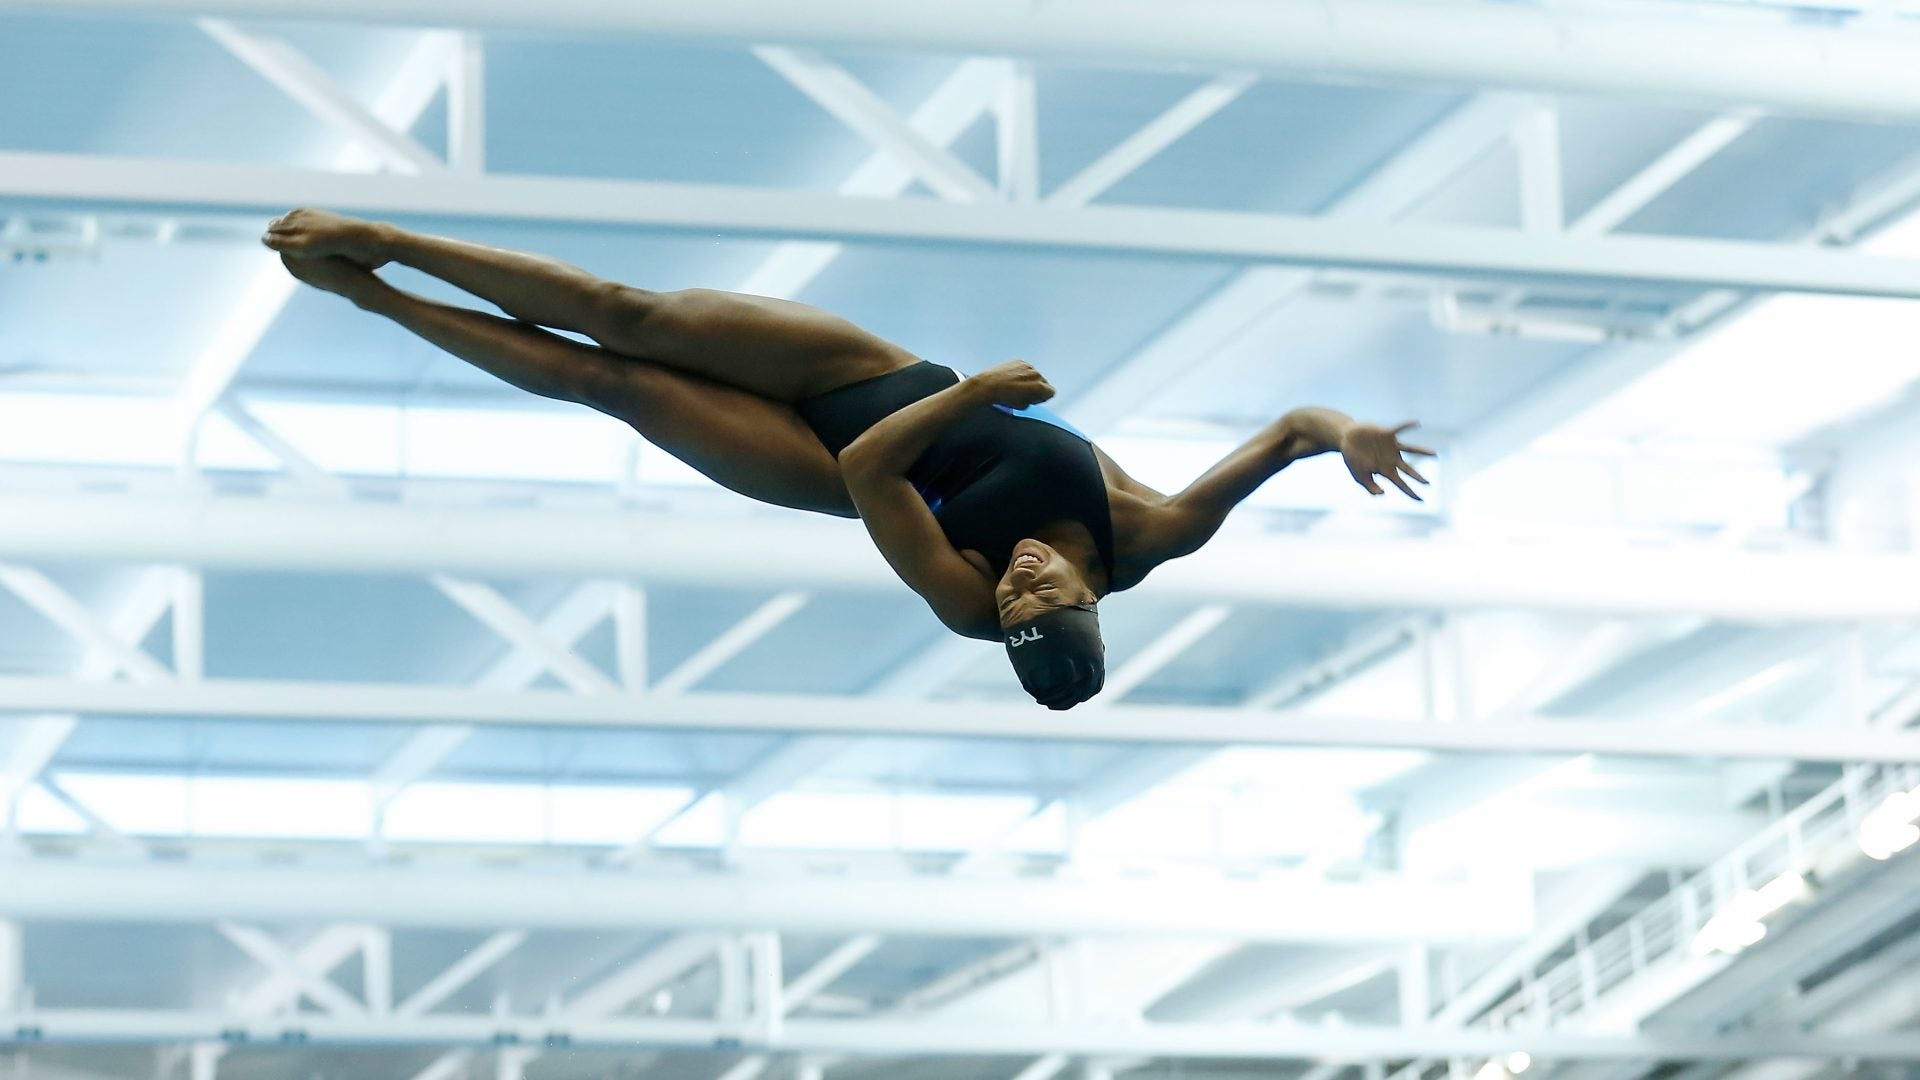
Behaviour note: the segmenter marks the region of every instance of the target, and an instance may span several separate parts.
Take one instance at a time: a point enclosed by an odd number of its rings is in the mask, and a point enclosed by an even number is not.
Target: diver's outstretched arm
[[[1421,497],[1400,477],[1402,472],[1423,485],[1427,482],[1402,456],[1408,454],[1431,456],[1432,451],[1400,442],[1399,436],[1415,425],[1408,423],[1390,430],[1360,423],[1336,410],[1304,407],[1286,414],[1221,460],[1181,492],[1169,497],[1144,515],[1140,534],[1130,545],[1147,568],[1197,551],[1218,532],[1227,515],[1267,480],[1296,460],[1340,450],[1352,477],[1375,496],[1384,490],[1374,478],[1381,475],[1417,502]]]

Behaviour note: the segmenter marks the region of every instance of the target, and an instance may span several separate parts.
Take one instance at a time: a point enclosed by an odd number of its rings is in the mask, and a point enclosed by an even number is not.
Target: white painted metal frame
[[[561,0],[533,7],[502,2],[476,5],[443,0],[18,0],[3,0],[0,11],[46,9],[300,19],[707,39],[747,45],[770,41],[816,45],[852,45],[951,54],[1009,54],[1127,67],[1256,71],[1277,77],[1524,87],[1544,92],[1591,94],[1891,120],[1920,118],[1920,106],[1909,92],[1911,33],[1898,26],[1796,26],[1783,12],[1743,11],[1731,18],[1697,19],[1656,9],[1550,8],[1379,0],[1343,4],[1337,20],[1311,0],[1283,0],[1253,7],[1221,0],[1114,8],[1097,0],[1059,0],[1037,7],[1022,0],[993,0],[960,8],[918,7],[905,11],[882,0],[832,0],[792,9],[739,1],[684,0],[636,6],[612,0]]]
[[[1920,733],[1860,729],[1822,730],[1797,726],[1546,719],[1447,724],[1218,707],[1109,706],[1090,713],[1054,716],[1028,705],[928,702],[907,710],[874,698],[713,693],[670,695],[520,693],[315,682],[218,680],[138,686],[10,676],[0,680],[0,710],[30,713],[58,711],[82,715],[535,726],[555,726],[1123,742],[1162,745],[1328,746],[1476,753],[1612,754],[1621,756],[1896,763],[1920,761]]]
[[[1234,212],[1092,206],[1071,211],[1039,204],[899,202],[723,186],[551,178],[444,175],[410,177],[157,160],[13,152],[0,154],[0,195],[62,204],[181,205],[206,209],[272,211],[290,205],[325,205],[365,214],[584,223],[757,235],[998,245],[1017,249],[1228,259],[1498,280],[1521,277],[1540,282],[1772,292],[1785,291],[1907,298],[1920,297],[1918,260],[1758,243],[1637,236],[1594,238],[1468,226],[1374,225]],[[225,383],[202,380],[218,391]]]

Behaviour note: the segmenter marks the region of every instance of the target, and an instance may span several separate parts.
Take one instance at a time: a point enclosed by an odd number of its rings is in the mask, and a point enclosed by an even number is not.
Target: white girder
[[[1125,1026],[1099,1021],[1054,1024],[1030,1020],[960,1023],[901,1020],[790,1019],[772,1039],[745,1038],[742,1024],[667,1018],[585,1019],[471,1015],[410,1018],[308,1016],[259,1019],[217,1012],[51,1009],[0,1016],[0,1028],[26,1031],[35,1042],[85,1045],[225,1041],[262,1045],[290,1042],[316,1046],[565,1046],[571,1049],[677,1049],[958,1058],[1066,1054],[1086,1057],[1313,1060],[1358,1063],[1411,1058],[1493,1058],[1523,1049],[1542,1060],[1632,1061],[1645,1059],[1735,1062],[1771,1058],[1920,1062],[1920,1036],[1911,1032],[1838,1036],[1774,1030],[1708,1035],[1573,1029],[1541,1031],[1380,1027],[1350,1024],[1192,1023]]]
[[[1317,280],[1312,270],[1257,265],[1242,270],[1122,360],[1108,367],[1094,384],[1064,404],[1073,422],[1096,433],[1109,430],[1171,383],[1268,320]],[[1489,151],[1526,115],[1530,103],[1513,95],[1479,94],[1437,121],[1325,208],[1328,219],[1368,222],[1392,221],[1402,216]],[[1297,380],[1303,357],[1290,360]],[[1061,189],[1071,191],[1074,181]]]
[[[854,523],[779,513],[745,520],[578,510],[349,504],[270,499],[31,494],[0,492],[0,560],[167,563],[217,569],[515,576],[606,576],[740,588],[886,590],[902,588]],[[1819,548],[1778,551],[1739,550],[1716,544],[1630,545],[1591,540],[1524,543],[1484,539],[1366,539],[1244,534],[1223,536],[1197,555],[1165,564],[1137,592],[1190,602],[1348,609],[1520,609],[1616,615],[1684,615],[1727,620],[1822,622],[1909,618],[1920,614],[1920,587],[1903,556]]]
[[[705,694],[652,697],[626,694],[585,696],[548,692],[480,693],[465,689],[275,680],[211,680],[194,685],[134,686],[59,679],[0,677],[0,711],[59,711],[86,715],[330,721],[629,728],[1112,742],[1172,745],[1323,746],[1497,754],[1594,754],[1641,757],[1894,763],[1920,762],[1920,732],[1844,727],[1537,718],[1444,724],[1276,710],[1128,705],[1056,714],[1025,703],[924,702],[907,709],[884,699],[822,695]]]
[[[13,858],[0,863],[9,885],[0,899],[0,917],[204,923],[211,920],[274,923],[381,921],[384,925],[456,928],[731,930],[746,927],[801,933],[1006,937],[1073,934],[1094,937],[1177,937],[1269,941],[1486,940],[1524,935],[1531,926],[1530,896],[1507,880],[1437,882],[1399,878],[1347,883],[1290,875],[1257,882],[1172,879],[987,879],[944,877],[862,878],[856,889],[841,875],[719,874],[646,875],[373,865],[285,865]]]
[[[534,6],[500,0],[3,0],[0,9],[307,19],[714,40],[742,44],[777,42],[916,50],[948,54],[1009,54],[1126,67],[1255,71],[1272,77],[1505,86],[1708,105],[1751,105],[1788,112],[1909,120],[1920,117],[1920,100],[1911,77],[1913,32],[1894,22],[1860,27],[1796,25],[1765,11],[1701,18],[1655,9],[1531,7],[1403,0],[1282,0],[1254,5],[1223,0],[1115,5],[1093,0],[1060,0],[1037,6],[1022,0],[904,7],[882,0],[826,0],[797,7],[738,0],[683,0],[635,5],[613,0],[559,0]]]
[[[741,235],[1003,246],[1012,249],[1180,258],[1191,257],[1540,283],[1833,294],[1920,298],[1920,260],[1776,244],[1646,236],[1588,237],[1473,226],[1362,223],[1240,212],[1106,206],[1075,208],[1008,202],[957,204],[924,199],[886,200],[760,188],[572,178],[444,174],[412,177],[142,158],[0,152],[0,196],[71,206],[179,206],[198,210],[278,212],[291,205],[320,205],[363,214],[624,226]]]

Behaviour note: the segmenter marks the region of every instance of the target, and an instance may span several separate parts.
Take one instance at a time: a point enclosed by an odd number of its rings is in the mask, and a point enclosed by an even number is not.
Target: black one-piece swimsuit
[[[1005,572],[1015,545],[1042,527],[1064,520],[1076,520],[1089,530],[1110,580],[1114,567],[1111,513],[1105,482],[1089,438],[1050,411],[1037,406],[1019,410],[990,405],[968,413],[939,434],[906,474],[956,549],[979,551],[999,575]],[[959,375],[945,366],[922,362],[897,371],[844,386],[798,403],[797,409],[835,457],[882,417],[958,383]]]

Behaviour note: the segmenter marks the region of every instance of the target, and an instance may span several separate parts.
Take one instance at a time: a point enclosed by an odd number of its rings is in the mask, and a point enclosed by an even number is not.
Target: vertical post
[[[1447,620],[1444,630],[1448,652],[1448,664],[1452,680],[1453,723],[1471,723],[1476,717],[1474,696],[1473,653],[1467,634],[1466,619],[1453,617]]]
[[[1404,1027],[1424,1026],[1432,1014],[1431,999],[1431,952],[1424,943],[1410,946],[1398,969],[1398,980],[1400,1024]]]
[[[217,1043],[199,1043],[191,1048],[188,1058],[190,1080],[216,1080],[218,1065],[225,1053],[225,1046]]]
[[[1028,203],[1037,201],[1039,184],[1038,161],[1037,105],[1033,65],[1026,61],[1012,61],[999,99],[996,103],[998,176],[1000,192],[1010,201]]]
[[[1516,152],[1520,184],[1521,218],[1523,228],[1530,232],[1550,233],[1562,231],[1564,224],[1564,202],[1557,107],[1551,102],[1543,101],[1516,124],[1512,136]]]
[[[19,922],[0,920],[0,1015],[10,1014],[24,1009],[24,964],[23,935]]]
[[[1440,624],[1433,621],[1423,621],[1415,631],[1420,670],[1420,683],[1423,717],[1429,724],[1439,721],[1439,660],[1437,642]]]
[[[723,819],[723,832],[720,849],[722,862],[728,865],[736,864],[740,843],[740,834],[745,812],[740,799],[732,796],[723,790],[710,796],[720,801]]]
[[[617,668],[622,685],[631,693],[645,692],[648,678],[647,648],[648,640],[646,595],[641,588],[629,582],[620,582],[615,595],[614,614]]]
[[[526,1065],[537,1052],[523,1047],[504,1047],[497,1053],[495,1074],[497,1080],[525,1080]]]
[[[485,112],[483,39],[478,33],[458,32],[455,36],[447,82],[448,117],[448,144],[450,164],[456,172],[479,174],[485,169]]]
[[[796,1065],[794,1071],[794,1080],[824,1080],[825,1072],[825,1064],[817,1059],[803,1058]]]
[[[1040,962],[1043,966],[1049,1018],[1056,1023],[1069,1022],[1084,1016],[1087,1010],[1090,967],[1086,941],[1079,939],[1049,941],[1043,947]]]
[[[176,673],[181,680],[196,681],[205,677],[205,632],[204,579],[197,569],[183,566],[177,568],[172,605],[172,636],[173,656]]]
[[[1866,689],[1867,667],[1865,632],[1863,626],[1853,625],[1846,630],[1837,644],[1837,669],[1839,674],[1844,723],[1864,727],[1869,723],[1869,707]]]
[[[393,1006],[392,942],[390,933],[385,927],[365,927],[362,949],[362,967],[363,995],[369,1011],[376,1016],[384,1016],[391,1013]]]
[[[784,997],[782,943],[777,931],[766,931],[753,934],[748,942],[753,983],[752,1004],[756,1033],[768,1041],[779,1038],[783,1024],[786,1008]]]
[[[729,935],[722,938],[717,947],[717,958],[719,981],[719,993],[716,1007],[717,1019],[723,1024],[740,1022],[748,1015],[747,998],[749,987],[746,950],[737,936]]]
[[[1582,1011],[1590,1011],[1598,1000],[1599,994],[1597,964],[1593,954],[1592,943],[1586,927],[1582,927],[1575,937],[1575,953],[1580,984]]]

